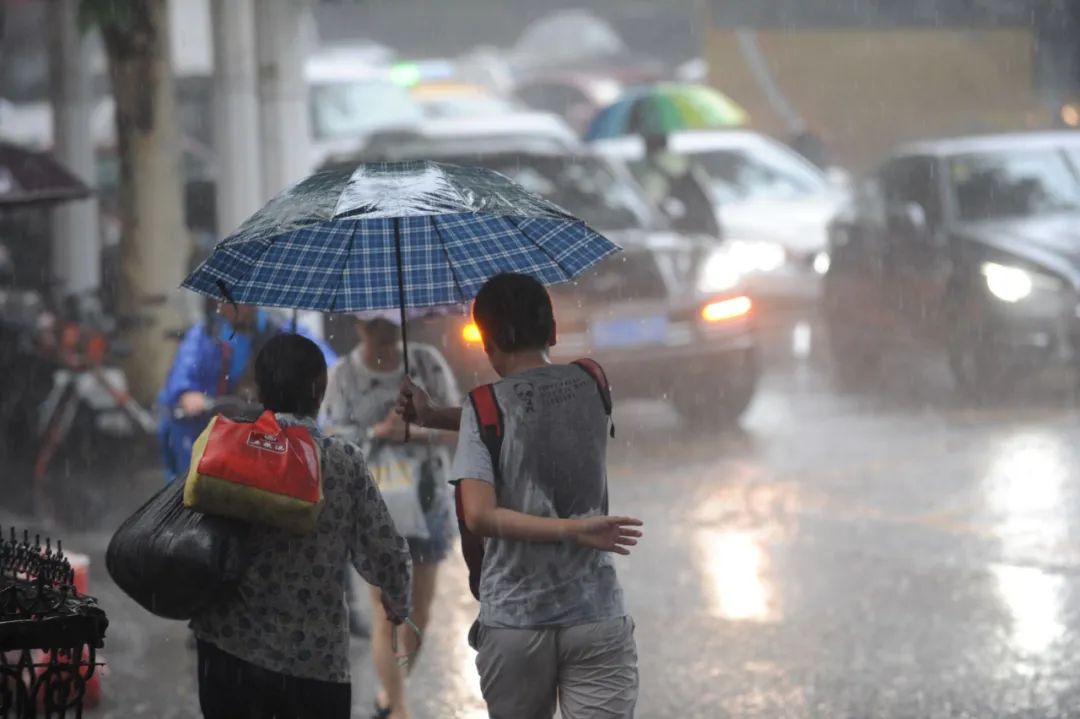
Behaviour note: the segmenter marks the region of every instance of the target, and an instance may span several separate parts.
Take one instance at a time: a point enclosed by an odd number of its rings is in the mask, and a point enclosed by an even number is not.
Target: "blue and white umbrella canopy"
[[[214,298],[238,303],[328,312],[350,312],[404,307],[418,308],[470,302],[487,279],[501,272],[529,274],[547,285],[569,281],[620,248],[588,227],[584,222],[493,171],[428,162],[367,164],[317,173],[278,195],[229,237],[219,243],[208,258],[184,281],[183,287]]]

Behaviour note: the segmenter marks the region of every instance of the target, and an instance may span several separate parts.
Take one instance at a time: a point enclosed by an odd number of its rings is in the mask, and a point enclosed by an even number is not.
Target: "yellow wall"
[[[1028,29],[969,30],[908,28],[892,30],[770,29],[757,32],[758,43],[779,87],[812,129],[822,136],[838,162],[857,168],[866,167],[898,142],[928,137],[1031,127],[1046,123],[1033,94],[1034,37]],[[770,106],[743,59],[734,30],[711,27],[706,35],[706,52],[712,84],[743,105],[751,115],[751,126],[784,137],[788,128]]]

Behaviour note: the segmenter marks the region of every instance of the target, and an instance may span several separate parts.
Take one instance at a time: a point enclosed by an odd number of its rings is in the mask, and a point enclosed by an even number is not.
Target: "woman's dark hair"
[[[477,295],[473,307],[473,317],[483,337],[504,352],[516,352],[545,349],[549,346],[554,330],[554,317],[550,297],[543,285],[532,277],[520,274],[505,273],[497,275],[486,282]]]
[[[318,413],[326,387],[327,379],[327,366],[322,352],[314,342],[298,334],[278,334],[268,340],[259,352],[255,360],[254,375],[259,397],[265,408],[274,412],[288,413],[303,416],[314,416]]]

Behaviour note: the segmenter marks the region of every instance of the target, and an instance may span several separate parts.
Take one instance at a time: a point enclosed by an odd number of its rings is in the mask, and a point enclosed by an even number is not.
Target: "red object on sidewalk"
[[[68,560],[74,572],[74,584],[76,591],[80,594],[89,594],[89,567],[90,561],[88,556],[82,554],[65,552],[65,556]]]
[[[79,594],[89,594],[89,570],[90,560],[87,555],[65,552],[65,556],[68,560],[74,572],[74,587]],[[94,673],[86,683],[83,705],[86,708],[94,707],[100,703],[102,693],[100,680],[102,671],[102,666],[94,667]],[[44,664],[49,661],[48,652],[37,650],[34,654],[34,661],[38,664]],[[87,662],[90,658],[88,649],[83,651],[82,661]],[[100,655],[95,660],[100,661]],[[39,668],[38,673],[43,670]]]

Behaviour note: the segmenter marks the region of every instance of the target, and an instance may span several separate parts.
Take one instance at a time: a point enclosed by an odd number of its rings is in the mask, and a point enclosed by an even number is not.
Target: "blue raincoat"
[[[211,397],[232,394],[250,362],[256,336],[284,332],[289,330],[276,324],[262,310],[257,314],[255,334],[235,334],[232,326],[222,318],[217,318],[209,324],[206,320],[199,322],[187,331],[181,340],[165,385],[159,394],[157,403],[161,414],[159,422],[159,438],[167,482],[187,472],[193,443],[209,422],[210,416],[175,418],[174,413],[181,395],[189,391],[200,391]],[[337,356],[327,344],[300,325],[297,332],[315,342],[324,354],[328,367],[336,362]]]

